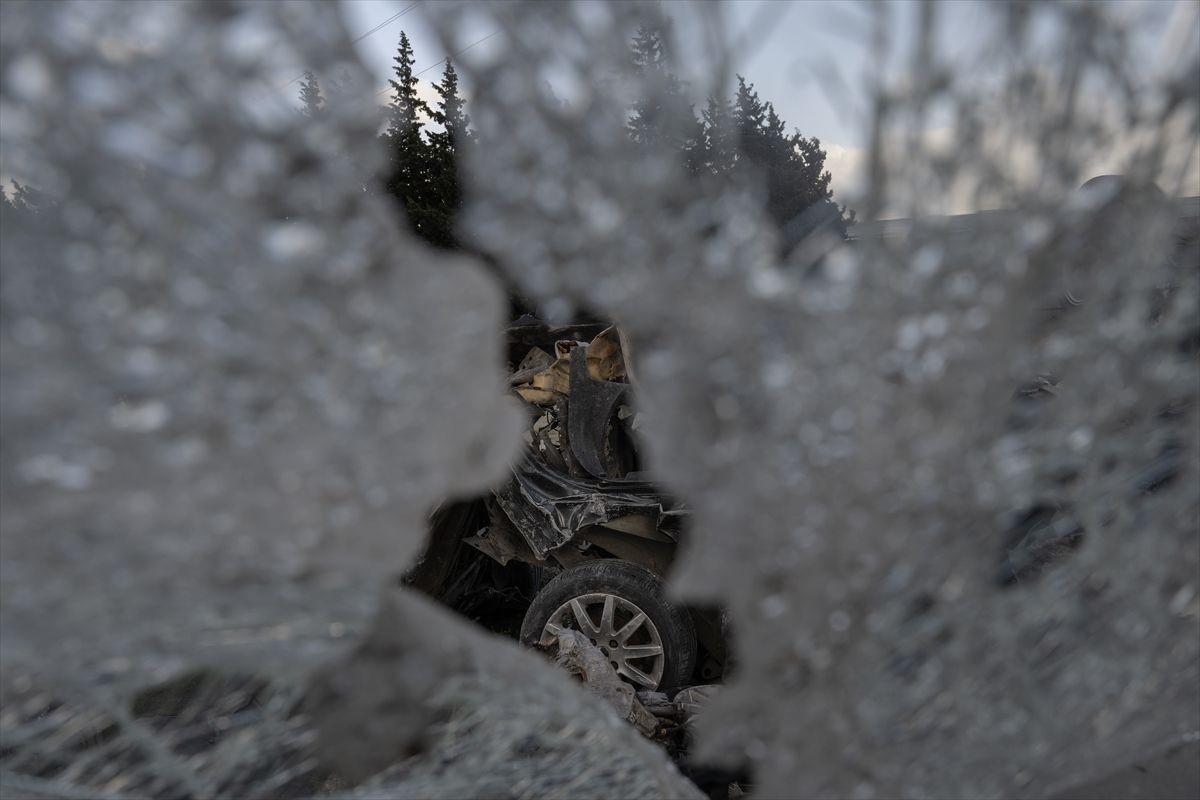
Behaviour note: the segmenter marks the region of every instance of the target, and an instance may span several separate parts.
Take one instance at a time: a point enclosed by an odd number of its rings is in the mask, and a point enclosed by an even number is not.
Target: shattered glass
[[[469,165],[469,229],[548,310],[584,306],[613,316],[632,339],[651,471],[695,511],[695,525],[672,584],[681,596],[730,608],[738,673],[707,720],[704,753],[713,759],[753,761],[763,796],[986,795],[1050,791],[1123,754],[1197,733],[1197,449],[1197,250],[1172,251],[1176,212],[1158,193],[1137,189],[1169,156],[1196,148],[1195,36],[1155,82],[1129,72],[1120,29],[1099,4],[1004,6],[981,60],[1003,52],[1000,90],[979,97],[948,77],[922,37],[903,81],[878,86],[867,207],[938,211],[927,202],[965,183],[984,203],[999,196],[1017,210],[983,217],[971,231],[936,217],[895,239],[811,243],[787,265],[776,262],[771,232],[752,194],[689,179],[672,153],[633,145],[619,123],[637,86],[623,49],[639,19],[626,5],[588,9],[520,3],[475,8],[508,38],[501,58],[463,67],[479,89],[474,115],[488,154]],[[1045,580],[1000,586],[1009,520],[1038,500],[1070,507],[1087,536]],[[1128,158],[1130,183],[1072,195],[1088,150],[1148,129]],[[888,138],[919,133],[923,112],[937,102],[960,127],[949,148],[916,147],[899,159]],[[1064,53],[1057,72],[1026,79],[1037,17],[1047,17],[1048,51]],[[1084,87],[1115,73],[1130,80],[1112,108],[1090,111]],[[1054,401],[1019,410],[1016,390],[1039,374],[1055,376]],[[588,76],[567,106],[542,89],[545,74]],[[1033,146],[1040,166],[1034,176],[1001,172],[1019,145]],[[1144,473],[1171,458],[1174,490],[1149,494]],[[440,4],[434,15],[453,50],[458,8]],[[979,118],[1006,111],[994,137],[969,136]]]
[[[163,642],[167,651],[221,644],[227,636],[299,620],[310,629],[279,633],[316,642],[331,623],[360,626],[371,603],[360,587],[411,558],[420,542],[425,514],[447,491],[480,489],[501,475],[519,433],[517,411],[500,401],[499,346],[491,334],[501,323],[503,300],[493,281],[465,259],[427,251],[397,226],[384,198],[362,191],[380,165],[372,82],[349,48],[338,10],[311,4],[12,4],[3,9],[5,154],[61,205],[66,230],[47,231],[36,260],[14,252],[5,262],[3,291],[5,518],[4,612],[8,630],[40,630],[43,638],[6,640],[6,657],[23,647],[103,645],[114,654]],[[327,122],[312,125],[275,92],[270,77],[278,62],[302,61],[345,77]]]
[[[464,236],[495,257],[504,275],[560,322],[581,308],[612,318],[629,337],[648,470],[693,513],[670,587],[682,598],[728,610],[736,671],[699,720],[699,758],[752,768],[754,793],[771,796],[1045,796],[1137,754],[1200,738],[1200,495],[1200,273],[1195,230],[1182,232],[1175,196],[1186,195],[1200,128],[1200,46],[1192,4],[1152,73],[1137,66],[1138,18],[1101,3],[997,5],[970,70],[941,58],[937,4],[922,5],[913,43],[890,43],[885,7],[862,32],[883,50],[912,46],[899,73],[881,58],[871,88],[866,189],[848,242],[818,231],[782,260],[756,186],[695,177],[665,144],[634,144],[625,128],[631,102],[666,88],[630,66],[626,42],[662,9],[637,4],[441,3],[423,9],[449,53],[469,46],[467,20],[500,31],[495,46],[461,59],[481,148],[465,165]],[[301,2],[5,3],[0,8],[0,136],[4,161],[61,204],[63,226],[22,237],[5,230],[0,302],[1,666],[77,688],[162,677],[199,660],[305,675],[355,637],[355,650],[313,676],[308,695],[317,752],[371,795],[688,796],[697,792],[649,741],[537,657],[479,632],[419,599],[381,588],[415,556],[432,506],[500,483],[520,448],[521,415],[504,394],[499,337],[506,294],[480,259],[421,246],[368,185],[380,166],[374,88],[335,7]],[[279,65],[340,76],[319,124],[277,98]],[[1096,154],[1116,151],[1126,178],[1080,187]],[[943,215],[958,197],[992,209],[967,222]],[[181,770],[190,794],[209,797],[219,782]],[[879,216],[909,216],[911,223],[879,230]],[[934,118],[950,129],[944,140],[923,135]]]

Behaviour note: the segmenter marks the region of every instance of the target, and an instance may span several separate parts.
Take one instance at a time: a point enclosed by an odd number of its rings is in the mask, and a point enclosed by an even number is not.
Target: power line
[[[455,58],[468,50],[502,32],[498,30],[478,40],[451,55],[450,58]],[[443,63],[444,60],[435,63],[416,73],[413,77],[418,77],[428,71]]]
[[[419,4],[420,0],[417,0],[403,9],[351,41],[351,44],[356,44],[390,24],[400,17],[404,15]],[[301,74],[287,83],[280,87],[280,91],[284,90],[304,78],[304,73]]]
[[[375,27],[352,40],[351,44],[355,44],[371,35],[405,14],[418,4],[419,0],[417,0],[396,14],[381,23]]]
[[[499,34],[501,31],[497,30],[479,39],[447,57],[451,59],[455,58],[469,50],[475,46]],[[417,77],[445,63],[446,59],[442,59],[415,73],[413,77]],[[389,86],[377,92],[377,96],[381,95],[389,91],[391,87]]]

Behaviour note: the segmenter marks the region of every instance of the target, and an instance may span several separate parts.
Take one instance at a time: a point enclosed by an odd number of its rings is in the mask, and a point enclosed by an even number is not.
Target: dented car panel
[[[575,561],[562,548],[579,538],[594,542],[605,538],[609,554],[615,549],[638,553],[636,560],[661,571],[669,561],[660,550],[622,547],[612,537],[639,537],[671,545],[677,541],[684,508],[637,472],[639,460],[631,430],[635,414],[631,407],[630,370],[625,353],[628,343],[615,326],[593,323],[552,328],[527,316],[507,330],[513,392],[524,400],[533,420],[525,438],[528,446],[511,479],[494,491],[494,500],[510,524],[509,529],[474,538],[469,543],[499,559],[519,558],[520,547],[509,541],[515,530],[536,560]]]
[[[674,541],[678,537],[679,518],[685,511],[666,500],[655,485],[641,480],[574,478],[553,469],[534,454],[530,454],[515,471],[513,478],[496,492],[496,499],[538,558],[543,560],[552,551],[568,543],[585,527],[617,522],[616,530],[626,530],[638,524],[629,518],[641,518],[649,521],[651,529]]]
[[[528,634],[534,640],[559,623],[542,619],[537,600],[565,579],[594,582],[574,589],[584,601],[637,589],[623,583],[621,562],[640,567],[653,577],[646,586],[660,586],[675,558],[689,511],[642,473],[634,430],[638,424],[627,338],[614,326],[598,323],[553,327],[527,317],[506,330],[510,390],[523,400],[529,416],[525,450],[506,481],[483,497],[443,505],[431,518],[429,543],[404,581],[497,632]],[[674,669],[666,684],[680,679],[713,681],[723,673],[727,648],[719,614],[713,609],[686,609],[681,629],[669,621],[681,618],[656,589],[632,604],[658,621],[643,623],[659,632],[661,655],[638,658],[661,658]],[[645,662],[646,676],[660,675]]]
[[[638,420],[632,396],[628,338],[613,325],[601,321],[554,327],[527,315],[505,330],[510,390],[523,401],[530,418],[525,451],[512,470],[511,477],[485,497],[470,501],[471,512],[445,505],[433,514],[428,547],[405,581],[437,596],[466,561],[459,551],[464,543],[504,568],[517,561],[534,567],[565,567],[590,558],[614,558],[633,561],[661,575],[670,567],[688,511],[640,472],[640,460],[633,432]]]

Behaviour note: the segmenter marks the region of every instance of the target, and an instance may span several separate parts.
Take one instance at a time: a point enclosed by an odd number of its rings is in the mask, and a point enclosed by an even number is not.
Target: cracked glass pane
[[[470,166],[467,227],[550,312],[582,306],[613,316],[632,339],[650,467],[695,510],[693,531],[671,585],[681,596],[728,607],[737,658],[733,679],[707,721],[701,743],[708,758],[756,764],[756,789],[766,796],[985,795],[1054,791],[1132,749],[1147,750],[1196,732],[1197,643],[1190,603],[1197,564],[1196,427],[1196,249],[1177,239],[1177,206],[1152,181],[1186,193],[1196,148],[1196,36],[1172,26],[1158,68],[1144,69],[1145,35],[1137,18],[1103,5],[1013,5],[993,9],[981,45],[966,63],[947,64],[937,47],[938,4],[922,5],[908,63],[889,75],[882,55],[872,85],[864,230],[848,242],[815,235],[782,261],[753,188],[696,177],[668,144],[630,141],[622,125],[633,97],[665,89],[631,70],[624,46],[644,20],[626,6],[588,9],[519,4],[484,8],[511,46],[495,59],[463,68],[480,88],[473,110],[485,148]],[[565,106],[541,88],[547,75],[592,75]],[[1096,153],[1116,148],[1126,176],[1085,183]],[[993,213],[937,218],[960,196]],[[452,48],[458,9],[442,5],[434,16]],[[890,46],[887,7],[874,20],[875,45]],[[889,227],[871,219],[907,215]]]
[[[5,488],[5,599],[6,629],[31,634],[6,640],[6,656],[47,656],[61,647],[81,658],[145,647],[169,655],[247,637],[266,627],[303,647],[327,645],[329,625],[359,629],[374,598],[361,590],[416,554],[428,509],[450,492],[478,490],[499,476],[517,441],[517,413],[503,401],[497,359],[504,298],[493,280],[466,256],[430,250],[399,226],[385,198],[364,190],[382,164],[373,84],[350,46],[337,8],[307,4],[5,4],[4,162],[55,203],[33,232],[6,225],[3,297]],[[272,83],[279,64],[306,64],[343,77],[319,121],[302,116]]]
[[[359,31],[366,3],[10,2],[0,5],[0,177],[6,184],[0,279],[0,622],[4,671],[0,787],[38,796],[391,795],[701,796],[713,779],[762,796],[1054,796],[1200,738],[1200,480],[1200,224],[1200,30],[1195,3],[800,4],[786,11],[702,4],[459,2],[398,5]],[[521,597],[524,629],[544,597],[604,559],[640,564],[667,599],[593,586],[551,600],[528,645],[575,619],[558,660],[590,693],[542,659],[463,620]],[[776,30],[830,43],[769,79],[840,110],[858,145],[804,138],[738,73]],[[684,631],[730,650],[719,692],[665,655]],[[414,42],[449,56],[437,83],[405,34],[383,91],[367,38],[413,21]],[[395,584],[417,559],[448,574],[435,594],[461,616]],[[585,409],[638,444],[635,459],[604,433],[587,449]],[[233,732],[197,757],[190,749],[213,713]],[[453,522],[471,558],[438,555],[437,535]],[[689,756],[654,743],[657,708]],[[81,730],[119,729],[109,760]]]

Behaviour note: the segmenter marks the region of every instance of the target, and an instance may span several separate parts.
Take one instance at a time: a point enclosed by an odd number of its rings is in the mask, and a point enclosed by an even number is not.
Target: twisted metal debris
[[[685,597],[727,606],[739,653],[737,678],[714,702],[701,743],[709,759],[751,763],[762,796],[1042,796],[1103,764],[1200,732],[1197,521],[1197,257],[1195,236],[1175,247],[1171,205],[1146,187],[1165,172],[1186,176],[1197,138],[1196,43],[1190,31],[1159,73],[1144,75],[1130,55],[1129,25],[1098,5],[1005,5],[983,52],[1001,90],[988,93],[948,70],[932,36],[918,36],[903,82],[876,77],[864,210],[931,209],[920,199],[966,192],[1013,208],[966,231],[934,218],[891,240],[809,241],[782,264],[753,189],[687,177],[674,155],[628,141],[624,118],[630,98],[663,90],[629,71],[623,44],[653,8],[505,3],[466,8],[502,32],[494,59],[464,63],[486,158],[467,163],[467,234],[552,315],[581,304],[614,317],[633,340],[650,466],[698,520],[672,585]],[[132,682],[203,657],[304,672],[364,624],[372,585],[413,555],[430,504],[498,481],[520,438],[516,412],[505,404],[497,351],[502,291],[477,263],[421,249],[364,186],[376,166],[371,86],[334,8],[303,3],[4,3],[0,15],[4,155],[62,204],[65,225],[3,255],[0,617],[5,668],[50,673],[49,663]],[[687,796],[692,791],[659,751],[548,667],[412,598],[386,598],[373,630],[346,664],[323,672],[310,691],[323,733],[321,758],[356,778],[377,775],[363,795]],[[314,126],[273,101],[269,77],[281,61],[343,76],[325,121]],[[1068,195],[1088,177],[1084,155],[1120,145],[1128,179],[1108,192]],[[462,47],[459,3],[427,9],[451,53]],[[1012,521],[1041,505],[1069,515],[1071,523],[1022,531]],[[948,143],[922,138],[934,108],[953,122]],[[573,87],[566,103],[546,87],[547,74]],[[1120,89],[1096,101],[1096,82],[1115,78]],[[1046,48],[1058,69],[1028,72]],[[1030,553],[1037,570],[1011,568]],[[1004,120],[986,136],[980,120]]]

